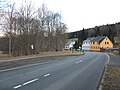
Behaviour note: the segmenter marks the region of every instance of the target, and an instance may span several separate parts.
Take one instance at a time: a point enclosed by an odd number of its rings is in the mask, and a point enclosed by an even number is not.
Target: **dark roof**
[[[104,39],[106,36],[97,36],[99,37],[95,37],[91,38],[91,42],[97,41],[97,42],[101,43]]]
[[[65,46],[68,46],[72,43],[74,43],[74,41],[67,41],[69,42],[65,43]]]

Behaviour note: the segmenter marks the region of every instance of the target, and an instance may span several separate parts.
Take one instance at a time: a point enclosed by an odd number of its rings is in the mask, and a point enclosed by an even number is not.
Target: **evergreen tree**
[[[113,43],[114,43],[115,30],[115,29],[114,25],[109,25],[108,28],[107,36],[108,36]]]
[[[100,36],[101,34],[100,30],[98,26],[97,27],[96,25],[95,30],[94,36]]]
[[[80,46],[82,46],[82,42],[87,38],[87,34],[84,28],[83,29],[79,35],[78,40],[79,47]]]
[[[79,49],[79,44],[76,40],[75,43],[73,46],[73,47],[77,52],[78,47]]]

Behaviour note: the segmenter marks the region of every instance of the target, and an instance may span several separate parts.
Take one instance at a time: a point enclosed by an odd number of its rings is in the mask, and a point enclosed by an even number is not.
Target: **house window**
[[[92,43],[95,44],[95,42]]]
[[[106,43],[109,44],[109,42]]]
[[[105,43],[106,45],[106,42]]]
[[[97,50],[97,45],[96,48]]]
[[[106,39],[107,41],[107,38]]]

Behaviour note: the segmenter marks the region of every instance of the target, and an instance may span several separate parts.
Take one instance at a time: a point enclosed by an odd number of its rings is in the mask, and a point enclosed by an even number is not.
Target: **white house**
[[[82,50],[90,50],[90,44],[91,38],[87,38],[87,39],[83,41],[82,48]]]
[[[75,41],[68,41],[65,45],[65,50],[71,50],[69,49],[73,48],[73,46],[75,43]]]

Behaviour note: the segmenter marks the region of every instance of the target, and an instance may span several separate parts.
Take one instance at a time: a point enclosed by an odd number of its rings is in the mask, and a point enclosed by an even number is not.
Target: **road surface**
[[[114,55],[110,55],[110,59],[111,57],[109,64],[108,65],[116,66],[120,66],[120,56]]]
[[[108,62],[109,61],[109,57],[108,55],[104,53],[94,52],[88,52],[84,55],[80,56],[73,56],[65,57],[61,60],[56,60],[48,62],[43,64],[31,65],[26,67],[10,69],[8,70],[0,71],[0,90],[97,90],[98,86],[102,76],[103,71],[105,66]]]

